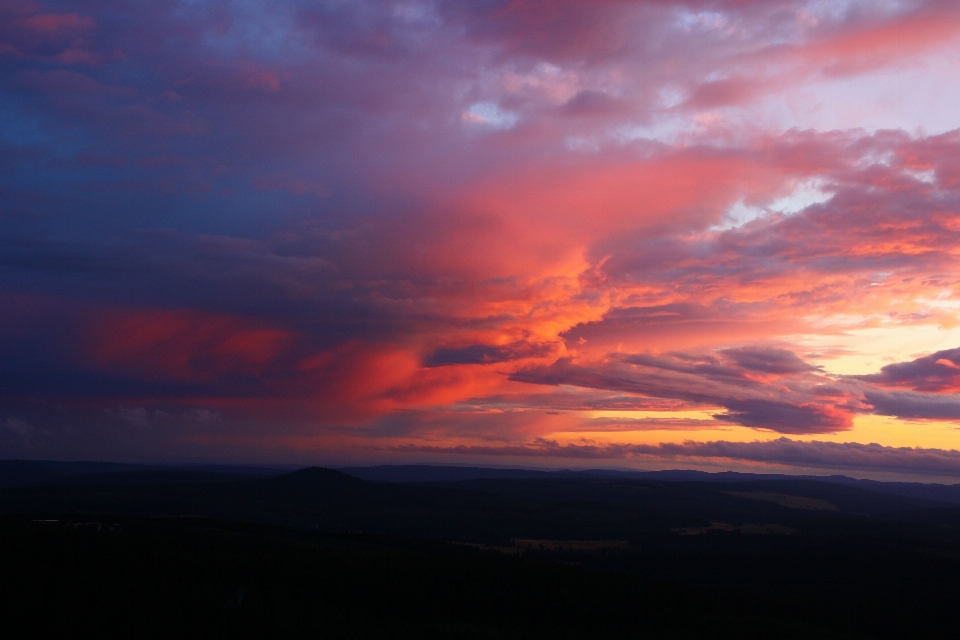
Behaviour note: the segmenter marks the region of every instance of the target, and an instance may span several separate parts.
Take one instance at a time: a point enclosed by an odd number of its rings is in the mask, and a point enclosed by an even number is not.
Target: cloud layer
[[[698,461],[759,463],[765,465],[779,465],[803,469],[867,472],[884,472],[939,477],[960,477],[960,452],[954,450],[902,447],[888,447],[875,444],[795,441],[782,437],[773,441],[729,442],[724,441],[647,444],[559,444],[555,441],[538,440],[531,443],[508,446],[462,446],[447,448],[408,445],[406,449],[436,454],[482,456],[525,459],[548,457],[562,460],[603,461],[620,461],[632,458],[643,460],[667,460],[687,464]]]
[[[702,431],[739,425],[762,435],[856,433],[859,417],[874,414],[918,421],[960,421],[957,343],[943,344],[957,326],[960,231],[960,145],[952,64],[960,46],[960,13],[948,1],[752,2],[646,0],[597,2],[507,0],[320,3],[65,2],[12,1],[0,10],[0,451],[5,456],[275,459],[353,456],[405,447],[515,446],[579,429],[627,434],[637,431]],[[868,352],[854,338],[871,332],[886,337]],[[939,337],[905,348],[904,331]],[[835,364],[858,356],[869,362],[853,370]]]

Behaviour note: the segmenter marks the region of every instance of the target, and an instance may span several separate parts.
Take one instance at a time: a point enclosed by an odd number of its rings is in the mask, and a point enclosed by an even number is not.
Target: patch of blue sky
[[[515,113],[501,109],[496,103],[488,102],[477,102],[470,106],[462,115],[462,120],[470,124],[484,126],[500,130],[509,129],[515,126],[519,120],[519,116]]]
[[[295,59],[315,53],[304,30],[297,25],[296,14],[300,8],[316,7],[311,3],[294,3],[280,4],[240,0],[224,3],[213,3],[206,0],[181,0],[179,9],[174,15],[190,23],[202,23],[205,12],[215,9],[221,10],[225,4],[234,19],[226,30],[208,30],[203,35],[202,42],[205,47],[226,57],[232,57],[238,54],[253,54],[260,60],[273,62]],[[338,3],[322,3],[328,6]]]
[[[409,1],[396,3],[393,8],[393,15],[409,23],[422,24],[440,24],[441,20],[437,13],[435,6],[429,3],[423,2]]]
[[[853,12],[866,12],[875,17],[889,16],[913,8],[917,3],[911,0],[810,0],[802,8],[803,17],[819,22],[839,22],[845,19]]]
[[[44,129],[40,117],[34,114],[25,113],[9,101],[0,97],[0,140],[7,144],[20,147],[45,145],[53,142],[54,138]]]
[[[796,182],[791,192],[783,196],[776,198],[765,204],[748,204],[742,199],[736,201],[724,212],[721,222],[710,230],[721,231],[740,227],[752,221],[771,214],[788,215],[793,215],[811,206],[824,203],[830,199],[833,194],[825,189],[825,184],[820,180],[815,178]]]
[[[86,145],[87,133],[81,128],[62,125],[50,118],[45,118],[42,113],[32,112],[28,105],[21,105],[10,95],[4,96],[0,93],[0,140],[5,144],[16,147],[33,147],[39,151],[38,157],[40,161],[52,159],[65,160],[75,158]],[[20,166],[25,171],[16,171],[16,176],[31,168]]]
[[[681,9],[677,11],[675,19],[675,25],[679,28],[685,31],[704,31],[720,29],[724,27],[728,24],[729,20],[728,16],[721,12],[715,11],[693,11],[686,9]]]

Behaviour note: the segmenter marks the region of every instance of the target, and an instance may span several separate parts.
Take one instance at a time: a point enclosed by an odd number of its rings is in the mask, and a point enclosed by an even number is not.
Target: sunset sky
[[[193,0],[46,2],[6,0],[0,4],[0,456],[7,458],[313,464],[417,463],[558,468],[688,468],[959,481],[960,461],[960,5],[948,0],[583,1],[560,0],[238,2]]]

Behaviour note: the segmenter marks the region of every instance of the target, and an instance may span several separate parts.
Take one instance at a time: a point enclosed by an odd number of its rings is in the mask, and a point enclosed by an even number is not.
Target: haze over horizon
[[[960,480],[960,84],[960,6],[944,0],[755,1],[751,0],[525,0],[356,2],[55,1],[9,0],[0,7],[0,458],[316,464],[434,464],[558,468],[677,468]]]

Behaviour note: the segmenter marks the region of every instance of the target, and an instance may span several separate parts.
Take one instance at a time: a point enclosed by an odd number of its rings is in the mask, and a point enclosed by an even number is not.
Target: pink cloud
[[[0,9],[0,51],[18,58],[51,58],[65,64],[90,63],[99,61],[97,54],[86,49],[90,44],[89,39],[98,25],[93,17],[76,12],[66,13],[44,12],[43,6],[29,0],[13,0]]]
[[[265,71],[260,71],[250,70],[242,79],[244,89],[264,92],[269,93],[274,93],[280,90],[281,83],[279,78],[275,74]]]
[[[912,57],[935,49],[960,37],[960,15],[955,8],[943,3],[930,2],[921,4],[915,12],[896,16],[892,19],[849,29],[839,30],[803,49],[801,55],[823,72],[829,74],[847,75],[905,63]]]
[[[661,355],[645,354],[612,354],[600,362],[577,364],[568,360],[559,360],[551,365],[523,369],[513,374],[511,379],[522,382],[555,385],[566,384],[725,407],[727,411],[717,417],[745,426],[772,430],[783,433],[830,433],[851,428],[853,413],[863,408],[855,392],[803,362],[792,353],[778,349],[752,347],[705,354],[670,353]]]
[[[36,14],[20,19],[17,23],[24,29],[41,34],[49,34],[59,32],[84,30],[93,29],[96,25],[95,20],[87,16],[81,16],[75,12],[70,14]]]

